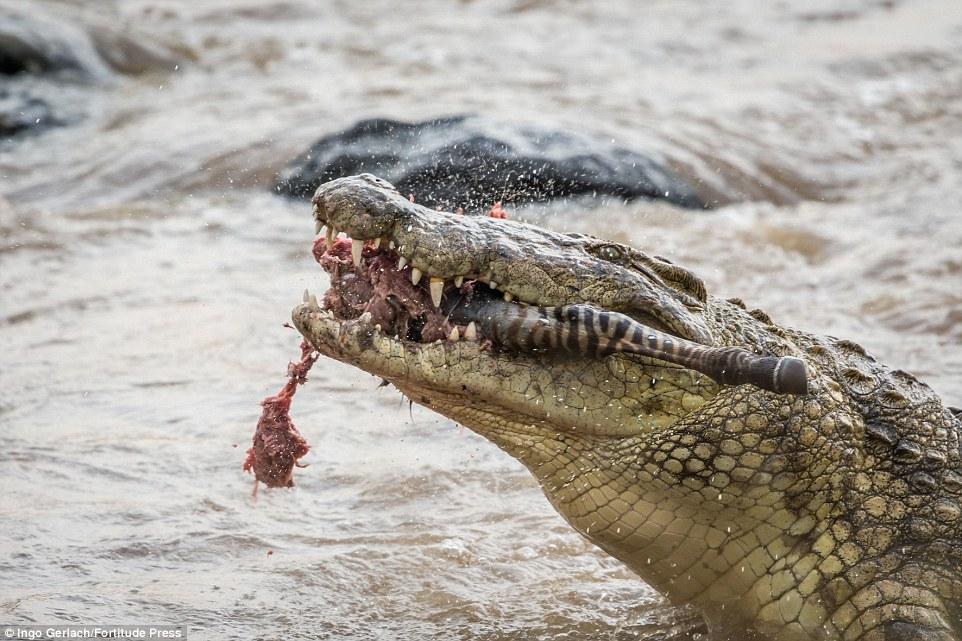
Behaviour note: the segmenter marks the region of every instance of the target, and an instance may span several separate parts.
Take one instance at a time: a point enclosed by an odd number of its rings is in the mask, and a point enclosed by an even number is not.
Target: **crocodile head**
[[[549,501],[572,526],[677,603],[692,603],[702,609],[716,638],[842,638],[868,607],[860,584],[844,575],[883,555],[901,540],[900,524],[863,521],[869,535],[855,531],[867,508],[854,505],[878,494],[873,485],[886,479],[858,476],[873,460],[864,440],[867,429],[856,372],[875,376],[859,350],[775,326],[763,312],[709,296],[702,281],[686,269],[621,244],[586,236],[557,233],[519,222],[438,212],[417,205],[373,175],[337,179],[321,186],[312,200],[318,231],[326,225],[328,235],[315,243],[315,255],[332,276],[322,307],[312,295],[293,310],[293,323],[319,353],[358,367],[391,383],[411,399],[473,429],[522,462],[536,476]],[[451,314],[465,296],[525,306],[587,305],[622,314],[661,332],[705,346],[739,346],[761,355],[802,357],[808,369],[809,396],[780,395],[745,385],[722,385],[690,368],[648,356],[620,353],[594,357],[552,349],[528,352],[507,349],[470,318]],[[909,601],[931,603],[946,596],[908,585]],[[932,395],[907,377],[903,382],[912,401]],[[861,483],[865,496],[848,501],[855,483]],[[930,535],[959,534],[950,523]],[[957,574],[944,589],[962,591]]]
[[[658,360],[627,356],[592,359],[573,358],[564,353],[540,352],[525,354],[504,350],[470,323],[455,324],[446,311],[469,289],[474,296],[496,296],[518,305],[554,306],[581,303],[626,314],[649,326],[703,344],[718,345],[734,338],[707,313],[705,285],[690,272],[626,246],[586,236],[555,233],[531,225],[483,216],[466,216],[433,211],[413,203],[381,179],[366,174],[325,183],[313,199],[317,222],[326,226],[330,240],[325,247],[319,239],[314,252],[331,275],[332,285],[324,300],[325,314],[308,303],[295,309],[294,322],[321,352],[388,380],[416,401],[448,414],[447,406],[478,413],[475,420],[456,418],[486,436],[507,417],[514,423],[557,432],[615,436],[636,435],[667,426],[719,393],[719,385],[693,371]],[[441,290],[440,305],[433,304],[431,286]],[[355,266],[351,250],[360,252],[360,264]],[[343,230],[350,240],[334,240]]]

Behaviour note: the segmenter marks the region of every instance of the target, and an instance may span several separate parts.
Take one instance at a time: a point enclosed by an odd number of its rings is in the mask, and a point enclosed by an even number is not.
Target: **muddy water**
[[[120,30],[171,59],[137,75],[119,73],[58,88],[84,116],[78,123],[0,146],[0,478],[0,620],[27,623],[163,623],[183,625],[199,638],[688,639],[694,635],[689,618],[578,537],[552,512],[525,471],[480,438],[406,402],[365,374],[322,360],[294,405],[295,419],[314,447],[293,491],[262,492],[255,502],[240,466],[263,397],[279,387],[299,341],[283,324],[305,286],[320,292],[326,285],[307,252],[312,230],[309,208],[268,194],[273,172],[316,137],[368,115],[420,119],[461,111],[539,122],[608,138],[657,155],[694,179],[719,208],[711,213],[682,212],[663,205],[585,203],[513,213],[556,227],[627,241],[695,268],[716,295],[740,296],[785,324],[857,339],[883,360],[915,372],[956,405],[962,395],[962,4],[948,0],[728,4],[724,14],[701,2],[607,2],[602,9],[547,0],[421,3],[399,15],[389,2],[240,2],[221,0],[42,3],[18,1],[16,7],[62,20],[94,35]]]

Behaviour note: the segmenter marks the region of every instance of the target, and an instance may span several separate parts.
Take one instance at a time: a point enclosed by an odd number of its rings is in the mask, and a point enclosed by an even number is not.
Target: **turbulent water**
[[[688,613],[674,609],[630,573],[582,540],[551,510],[525,469],[479,437],[407,402],[362,372],[322,359],[294,403],[293,417],[313,446],[294,490],[251,493],[251,479],[239,469],[259,411],[258,400],[279,388],[299,338],[283,325],[305,286],[321,292],[327,284],[308,252],[313,230],[309,206],[270,195],[276,171],[316,138],[369,115],[416,119],[462,112],[544,124],[611,140],[662,159],[693,180],[717,209],[699,213],[651,203],[571,203],[511,215],[623,241],[694,268],[717,295],[742,297],[784,324],[858,340],[886,363],[913,371],[954,404],[962,403],[962,8],[956,0],[859,0],[783,3],[682,1],[579,4],[548,0],[398,3],[225,0],[41,2],[19,0],[5,5],[70,27],[66,37],[112,63],[87,79],[36,80],[44,95],[69,103],[70,123],[0,144],[0,621],[23,623],[133,623],[182,625],[195,638],[470,639],[687,639],[697,636]]]

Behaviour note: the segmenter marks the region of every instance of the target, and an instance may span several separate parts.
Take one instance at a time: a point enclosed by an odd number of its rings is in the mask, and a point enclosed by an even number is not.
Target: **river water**
[[[279,389],[299,338],[283,325],[305,286],[321,292],[327,284],[308,253],[313,230],[309,206],[270,195],[273,174],[316,138],[370,115],[416,120],[466,111],[605,137],[663,159],[696,182],[717,209],[693,213],[654,203],[577,203],[510,213],[555,227],[625,241],[695,269],[717,296],[740,296],[784,324],[857,340],[884,361],[918,374],[954,405],[962,401],[962,5],[954,0],[853,0],[788,3],[667,1],[582,4],[557,0],[425,1],[399,9],[396,2],[215,0],[44,2],[18,0],[7,6],[69,24],[120,60],[132,39],[156,54],[135,74],[106,69],[94,82],[67,82],[52,90],[81,114],[74,124],[0,144],[0,621],[23,623],[129,623],[182,625],[194,638],[469,639],[690,639],[698,637],[693,620],[572,532],[550,508],[525,470],[481,438],[405,401],[370,376],[334,361],[320,361],[294,403],[293,417],[313,447],[293,490],[251,492],[251,480],[240,469],[263,397]]]

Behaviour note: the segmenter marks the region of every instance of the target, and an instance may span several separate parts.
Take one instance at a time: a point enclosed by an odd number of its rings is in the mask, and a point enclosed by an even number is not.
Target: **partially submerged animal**
[[[678,604],[692,604],[702,611],[714,639],[962,640],[962,419],[911,373],[884,367],[857,344],[780,327],[760,310],[747,311],[738,299],[714,299],[691,271],[627,246],[587,236],[560,234],[522,223],[437,212],[410,202],[382,179],[363,175],[335,180],[319,187],[312,201],[318,229],[328,229],[315,250],[332,279],[322,304],[310,296],[293,310],[293,323],[316,351],[390,381],[409,398],[474,430],[526,465],[558,512],[578,531]],[[720,348],[740,357],[710,367],[692,355],[717,354]],[[649,330],[651,351],[625,347],[646,343]],[[766,375],[746,374],[761,362]]]

